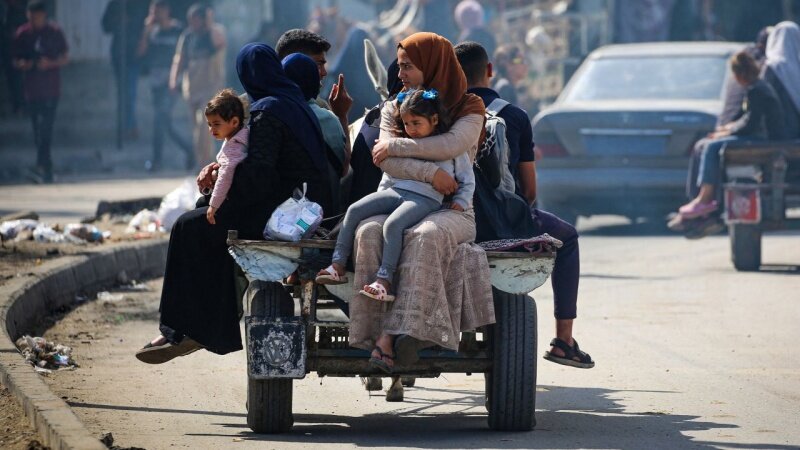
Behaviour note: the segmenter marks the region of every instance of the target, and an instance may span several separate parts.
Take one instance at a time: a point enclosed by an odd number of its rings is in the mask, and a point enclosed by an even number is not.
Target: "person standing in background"
[[[480,43],[486,50],[489,54],[493,54],[497,46],[495,36],[485,27],[485,12],[480,3],[475,0],[462,0],[456,7],[454,13],[456,22],[460,30],[458,42],[472,41]]]
[[[174,128],[172,120],[172,109],[177,98],[175,92],[169,88],[170,72],[178,41],[183,30],[180,22],[172,18],[170,6],[167,0],[155,0],[151,5],[150,12],[145,22],[145,28],[139,43],[138,56],[142,58],[148,68],[151,87],[154,113],[153,134],[153,155],[151,160],[146,163],[146,169],[150,171],[158,171],[161,167],[165,134],[169,136],[180,148],[186,155],[186,169],[192,169],[195,164],[195,158],[191,144]]]
[[[118,136],[128,139],[138,139],[138,129],[135,113],[138,79],[140,71],[140,60],[137,54],[137,49],[148,12],[148,2],[140,0],[111,0],[106,7],[102,19],[102,28],[104,32],[112,35],[111,48],[111,60],[117,87],[118,116],[117,116]]]
[[[0,64],[5,75],[10,103],[10,112],[13,114],[20,112],[24,104],[24,98],[22,84],[21,73],[13,67],[13,60],[11,52],[11,46],[17,29],[27,21],[26,14],[26,0],[5,0],[0,3],[0,34]]]
[[[44,1],[34,0],[27,5],[27,14],[28,22],[17,29],[12,45],[12,63],[14,68],[22,72],[24,94],[32,120],[34,139],[37,149],[37,157],[36,168],[29,174],[35,181],[41,183],[52,183],[53,177],[51,150],[51,142],[56,109],[60,95],[60,68],[68,63],[68,48],[64,34],[56,24],[48,21],[47,13]]]
[[[193,120],[193,144],[196,164],[203,166],[213,161],[214,153],[214,143],[208,131],[204,111],[207,101],[223,88],[225,83],[225,70],[224,65],[226,48],[225,28],[214,21],[213,10],[208,6],[201,4],[193,4],[187,12],[188,27],[179,38],[170,73],[169,88],[176,91],[180,85],[184,98],[188,103]]]

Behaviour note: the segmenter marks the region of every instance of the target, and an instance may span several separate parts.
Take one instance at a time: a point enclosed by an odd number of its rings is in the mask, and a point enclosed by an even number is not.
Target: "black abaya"
[[[262,239],[261,233],[269,217],[277,206],[290,197],[294,189],[308,183],[307,198],[321,204],[324,210],[330,208],[331,198],[327,176],[318,170],[305,149],[291,133],[287,126],[269,113],[257,111],[251,122],[248,157],[237,167],[228,197],[216,214],[216,225],[208,224],[206,217],[207,206],[182,214],[172,229],[169,246],[160,307],[162,334],[174,343],[187,335],[214,353],[223,354],[242,349],[234,282],[234,261],[227,251],[227,230],[238,230],[243,239]]]

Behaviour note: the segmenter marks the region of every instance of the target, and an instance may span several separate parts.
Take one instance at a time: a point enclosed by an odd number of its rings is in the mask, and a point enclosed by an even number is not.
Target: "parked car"
[[[534,139],[536,143],[540,206],[574,222],[578,215],[619,214],[631,217],[662,217],[685,201],[685,184],[688,162],[694,143],[715,128],[717,118],[722,110],[725,84],[735,82],[728,74],[727,61],[732,54],[743,48],[743,44],[723,42],[672,42],[614,45],[603,47],[591,53],[579,68],[554,103],[533,119]]]

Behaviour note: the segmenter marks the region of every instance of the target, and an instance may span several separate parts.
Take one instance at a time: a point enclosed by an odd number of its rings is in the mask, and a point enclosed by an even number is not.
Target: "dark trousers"
[[[175,129],[172,119],[172,111],[176,98],[175,94],[170,91],[167,85],[152,88],[152,94],[154,111],[153,140],[153,165],[160,165],[162,159],[165,136],[171,138],[173,142],[177,144],[186,155],[188,159],[186,164],[188,168],[194,166],[194,153],[191,143],[186,139]]]
[[[551,280],[554,297],[554,315],[557,320],[575,319],[577,315],[577,298],[580,270],[578,234],[574,226],[562,220],[556,216],[548,212],[534,208],[532,208],[532,213],[537,230],[536,234],[546,233],[563,242],[563,246],[558,250],[553,271],[551,275]]]
[[[137,124],[135,112],[139,73],[140,69],[138,63],[129,63],[125,64],[113,64],[117,88],[118,126],[122,131],[127,132],[133,131],[137,128]]]
[[[43,171],[46,177],[52,177],[52,168],[51,145],[56,108],[58,103],[58,99],[29,101],[28,105],[33,127],[34,140],[37,150],[37,167]]]

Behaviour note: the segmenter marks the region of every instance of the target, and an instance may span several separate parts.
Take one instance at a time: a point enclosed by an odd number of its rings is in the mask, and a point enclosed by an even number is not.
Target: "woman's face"
[[[412,63],[406,51],[402,48],[398,48],[397,53],[399,72],[398,78],[399,78],[403,85],[404,89],[418,89],[423,87],[424,76],[423,72]]]

